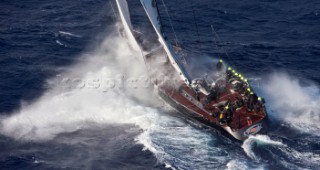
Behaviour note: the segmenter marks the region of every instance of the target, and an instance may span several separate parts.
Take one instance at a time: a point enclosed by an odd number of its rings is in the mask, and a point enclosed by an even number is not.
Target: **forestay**
[[[157,5],[155,0],[140,0],[142,4],[145,11],[146,11],[147,15],[157,34],[159,39],[158,39],[160,43],[161,43],[165,50],[171,63],[173,66],[178,72],[180,76],[185,82],[188,85],[190,85],[191,79],[189,75],[186,71],[178,57],[175,52],[174,52],[171,44],[165,40],[162,34],[161,27],[160,17],[158,11]]]

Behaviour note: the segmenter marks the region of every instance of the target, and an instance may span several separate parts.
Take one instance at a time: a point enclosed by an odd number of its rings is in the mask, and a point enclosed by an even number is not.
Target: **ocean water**
[[[175,33],[180,45],[191,54],[186,59],[190,68],[195,71],[210,67],[212,62],[220,58],[247,77],[250,81],[257,94],[265,98],[270,119],[270,129],[267,134],[253,136],[243,142],[236,141],[215,130],[180,117],[172,108],[164,103],[153,91],[151,84],[147,81],[148,73],[143,63],[139,62],[140,53],[132,50],[128,42],[119,32],[120,24],[115,2],[110,0],[50,1],[30,0],[32,1],[2,0],[0,4],[0,79],[0,169],[317,169],[320,165],[320,66],[320,2],[310,0],[258,1],[251,0],[239,1],[158,0],[164,31],[169,39],[174,43]],[[138,31],[148,31],[149,26],[142,17],[136,17],[132,21],[139,24]],[[136,10],[139,15],[143,14],[138,0],[130,0],[130,7]],[[173,33],[166,10],[168,10],[174,29]]]

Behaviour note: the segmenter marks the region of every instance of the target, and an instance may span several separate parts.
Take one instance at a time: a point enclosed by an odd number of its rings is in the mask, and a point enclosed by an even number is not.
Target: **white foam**
[[[241,147],[243,148],[248,157],[258,160],[259,158],[257,157],[252,149],[252,147],[255,143],[264,144],[280,146],[286,146],[286,145],[279,141],[277,141],[270,139],[270,137],[266,135],[257,135],[253,136],[249,136],[249,138],[244,141]]]
[[[298,79],[291,77],[284,73],[276,73],[271,75],[268,81],[265,85],[264,91],[268,94],[269,99],[268,101],[272,112],[270,112],[271,116],[275,118],[280,119],[286,123],[290,124],[290,126],[295,128],[304,132],[311,133],[314,135],[320,135],[320,124],[318,123],[320,120],[320,92],[318,87],[314,85],[302,86]]]
[[[294,149],[289,147],[284,147],[286,148],[281,148],[279,149],[287,155],[285,156],[291,159],[289,160],[296,160],[296,163],[306,164],[310,166],[312,165],[317,166],[319,165],[320,159],[320,154],[310,152],[298,151]]]
[[[139,67],[135,65],[134,55],[140,55],[131,52],[123,39],[118,37],[109,37],[95,53],[81,57],[85,62],[79,63],[73,66],[70,72],[62,73],[63,74],[50,82],[54,82],[52,89],[48,91],[36,101],[32,104],[22,105],[20,110],[8,117],[2,118],[1,123],[1,133],[16,139],[27,140],[48,140],[53,138],[58,134],[66,132],[72,132],[87,127],[91,123],[125,123],[138,124],[141,126],[147,126],[145,120],[139,118],[149,114],[157,113],[156,110],[137,104],[134,100],[130,99],[129,91],[133,93],[138,93],[141,98],[157,102],[159,101],[150,98],[151,93],[148,88],[140,87],[131,88],[127,86],[123,87],[119,85],[111,86],[104,85],[102,80],[109,79],[117,80],[118,75],[134,78],[146,74],[146,70],[137,63]],[[71,84],[76,82],[76,85]],[[64,80],[70,80],[70,82]]]
[[[152,91],[148,88],[142,88],[136,87],[105,84],[102,86],[96,80],[102,80],[116,77],[116,83],[124,76],[135,77],[145,76],[146,72],[144,63],[139,63],[135,64],[135,57],[141,57],[141,55],[131,51],[124,39],[117,37],[108,37],[98,50],[92,53],[87,53],[78,58],[80,62],[69,68],[67,72],[62,73],[53,79],[48,81],[52,87],[42,96],[36,101],[22,105],[21,109],[10,116],[1,119],[1,126],[0,133],[18,140],[26,140],[39,141],[50,140],[62,133],[71,132],[91,126],[93,122],[96,125],[113,123],[124,124],[135,124],[143,130],[135,139],[138,144],[142,144],[145,150],[150,150],[158,159],[162,163],[168,168],[175,169],[184,169],[192,167],[204,167],[213,168],[227,164],[226,156],[230,160],[227,151],[216,146],[211,146],[215,139],[210,133],[203,132],[188,125],[180,119],[172,117],[159,113],[159,110],[146,106],[145,102],[140,103],[131,98],[133,94],[134,98],[144,99],[152,104],[163,103],[156,98],[152,98]],[[74,82],[71,80],[78,80]]]
[[[222,136],[223,144],[219,144],[216,134],[213,132],[208,133],[204,130],[196,129],[186,124],[180,119],[163,115],[158,110],[138,103],[127,95],[132,93],[135,97],[156,103],[161,103],[156,98],[152,98],[150,89],[146,88],[140,88],[126,87],[119,86],[118,81],[124,76],[138,78],[146,76],[146,72],[144,64],[134,62],[136,56],[141,57],[141,54],[131,51],[125,40],[118,37],[108,37],[98,50],[91,54],[86,54],[80,58],[81,62],[71,67],[68,72],[62,73],[50,82],[54,82],[52,89],[48,91],[36,101],[30,104],[22,105],[21,109],[11,116],[6,117],[1,120],[1,133],[19,140],[49,140],[61,133],[75,131],[79,129],[89,127],[92,123],[99,124],[113,123],[130,124],[135,124],[144,131],[135,138],[136,142],[144,145],[144,149],[150,150],[157,158],[169,168],[186,169],[215,169],[227,166],[230,169],[236,166],[240,168],[247,169],[248,165],[237,161],[229,161],[240,158],[247,160],[235,151],[238,147],[229,142],[227,146]],[[251,148],[253,142],[262,142],[268,144],[280,146],[285,146],[281,142],[272,140],[266,136],[255,136],[248,139],[242,146],[249,157],[255,158],[256,157]],[[77,79],[81,81],[72,86],[63,80],[74,80]],[[115,79],[115,84],[111,83],[102,83],[102,80],[109,80]],[[234,150],[230,149],[232,146]]]
[[[78,37],[78,38],[82,36],[80,36],[75,34],[71,34],[73,33],[63,31],[59,31],[60,34],[65,35],[76,37]]]
[[[227,166],[227,170],[244,170],[248,169],[248,167],[245,162],[237,160],[232,160],[228,162],[226,166]]]
[[[56,40],[56,43],[62,46],[64,46],[64,44],[63,44],[58,40]]]

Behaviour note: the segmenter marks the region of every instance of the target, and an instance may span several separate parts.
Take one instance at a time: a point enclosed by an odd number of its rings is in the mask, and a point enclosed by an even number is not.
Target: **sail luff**
[[[166,41],[163,36],[161,30],[161,23],[160,23],[158,10],[156,6],[156,1],[154,0],[141,0],[141,2],[145,11],[146,11],[148,17],[158,36],[160,42],[164,48],[167,54],[172,66],[177,70],[181,78],[185,81],[187,85],[190,85],[191,81],[191,79],[190,77],[182,65],[177,56],[173,51],[171,44]]]
[[[123,24],[124,29],[128,39],[129,39],[130,43],[134,49],[135,50],[140,51],[140,48],[133,34],[132,26],[131,22],[130,15],[128,7],[127,0],[116,0],[117,5],[121,20]]]

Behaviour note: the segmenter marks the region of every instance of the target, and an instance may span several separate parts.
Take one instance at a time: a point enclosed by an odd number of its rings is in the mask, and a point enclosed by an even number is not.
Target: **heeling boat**
[[[222,129],[235,138],[239,140],[243,140],[254,134],[265,132],[267,129],[267,115],[264,100],[256,95],[252,89],[247,79],[230,67],[227,68],[221,59],[216,63],[216,73],[209,77],[192,78],[185,67],[181,55],[181,48],[177,48],[168,41],[164,36],[161,27],[161,22],[158,7],[157,0],[141,0],[142,6],[157,36],[158,44],[151,49],[143,42],[144,34],[134,30],[130,20],[130,14],[126,0],[116,0],[121,20],[124,26],[124,32],[134,48],[141,51],[151,79],[160,96],[168,103],[176,109],[182,114],[188,117],[218,129]]]

